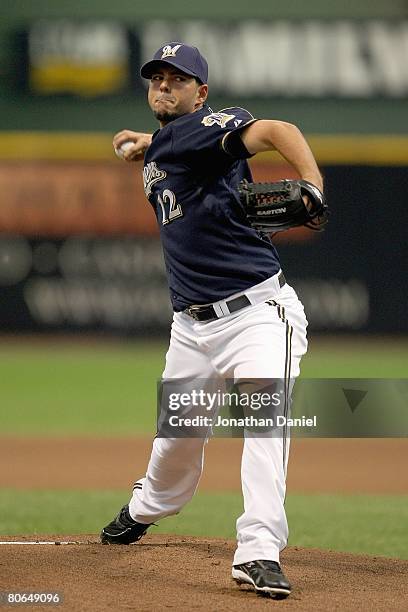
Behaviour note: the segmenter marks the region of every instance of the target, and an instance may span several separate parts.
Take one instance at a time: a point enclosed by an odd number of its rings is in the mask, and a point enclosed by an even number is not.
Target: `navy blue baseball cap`
[[[162,46],[155,54],[152,60],[144,64],[141,69],[141,76],[145,78],[149,79],[161,64],[166,63],[178,69],[182,72],[195,77],[203,84],[207,83],[208,79],[208,65],[206,60],[201,54],[198,48],[178,42],[169,42]]]

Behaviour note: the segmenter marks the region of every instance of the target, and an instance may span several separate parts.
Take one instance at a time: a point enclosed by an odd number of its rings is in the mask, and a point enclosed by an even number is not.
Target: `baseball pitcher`
[[[114,136],[113,144],[118,155],[128,162],[144,159],[143,177],[145,193],[157,216],[174,314],[163,379],[188,381],[232,379],[239,387],[240,381],[271,379],[293,381],[299,374],[300,361],[307,348],[306,331],[307,323],[302,304],[282,272],[277,252],[269,236],[275,232],[302,224],[319,231],[326,221],[327,206],[324,200],[322,178],[310,148],[298,128],[284,121],[255,119],[245,108],[233,107],[214,112],[207,104],[208,86],[208,65],[198,48],[178,42],[168,42],[141,69],[142,76],[149,80],[148,102],[159,124],[157,131],[151,134],[123,130]],[[291,586],[279,563],[279,554],[287,544],[288,528],[284,506],[289,437],[261,435],[245,428],[241,471],[244,511],[237,521],[237,546],[232,567],[232,577],[239,583],[248,583],[258,592],[282,599],[290,594]],[[146,476],[136,482],[131,499],[101,532],[103,544],[130,544],[140,539],[151,525],[165,517],[178,513],[194,494],[202,472],[205,437],[155,437]],[[258,153],[275,149],[298,173],[300,180],[265,184],[253,183],[247,159]]]

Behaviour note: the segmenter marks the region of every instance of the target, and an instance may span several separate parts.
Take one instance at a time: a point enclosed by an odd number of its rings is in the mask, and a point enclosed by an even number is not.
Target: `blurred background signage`
[[[259,21],[251,20],[227,24],[215,24],[211,22],[185,21],[176,24],[165,21],[149,22],[140,34],[144,59],[150,58],[161,42],[178,35],[177,40],[192,41],[202,50],[210,65],[211,89],[246,96],[336,96],[343,97],[406,96],[408,92],[408,20],[398,21],[290,20]]]
[[[378,96],[393,97],[406,97],[408,93],[408,20],[330,20],[276,20],[272,21],[244,20],[226,24],[200,20],[165,21],[158,20],[148,21],[136,28],[126,27],[119,22],[59,19],[43,19],[30,24],[27,33],[28,86],[31,92],[38,94],[76,94],[83,97],[115,95],[127,89],[139,80],[140,51],[143,61],[149,59],[164,41],[181,40],[198,46],[209,61],[211,92],[243,96],[324,97],[344,97],[369,98]]]
[[[94,96],[116,94],[130,85],[130,50],[128,32],[123,26],[116,22],[104,21],[86,21],[80,22],[63,19],[55,20],[40,20],[33,23],[28,30],[28,81],[31,92],[39,94],[77,94],[83,96]]]
[[[351,6],[317,0],[296,6],[282,0],[249,3],[237,0],[233,15],[228,5],[211,0],[203,4],[156,1],[155,5],[86,0],[77,3],[46,0],[40,3],[15,3],[0,22],[0,76],[6,77],[0,91],[0,331],[110,331],[121,334],[167,334],[171,313],[156,220],[144,194],[139,163],[128,165],[114,157],[111,135],[122,129],[151,132],[158,126],[146,102],[146,81],[139,77],[140,66],[165,42],[182,41],[198,46],[209,61],[210,105],[215,109],[236,105],[247,107],[255,117],[279,119],[297,125],[308,139],[324,176],[325,189],[332,213],[326,233],[318,234],[300,228],[275,237],[285,275],[302,296],[312,332],[395,334],[408,332],[403,264],[407,256],[406,228],[408,223],[405,186],[408,182],[408,15],[402,2],[354,0]],[[293,170],[273,151],[250,160],[255,180],[266,181],[293,176]],[[389,211],[390,193],[393,199],[393,215]]]

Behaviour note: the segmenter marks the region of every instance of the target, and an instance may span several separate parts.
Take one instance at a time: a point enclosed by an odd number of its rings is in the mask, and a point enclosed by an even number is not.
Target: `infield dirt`
[[[174,536],[147,535],[141,543],[129,546],[105,546],[98,544],[95,536],[66,536],[79,543],[66,546],[41,546],[1,545],[0,590],[61,592],[65,601],[57,608],[71,612],[92,611],[98,612],[130,610],[151,612],[169,610],[201,610],[226,612],[244,610],[324,611],[374,610],[378,612],[387,612],[407,609],[408,593],[407,579],[408,561],[363,556],[310,549],[288,548],[283,552],[282,561],[286,572],[294,584],[294,590],[288,599],[280,601],[258,596],[246,587],[238,587],[230,578],[232,553],[235,545],[231,541]],[[36,610],[50,610],[50,606],[35,606]],[[59,540],[58,536],[47,536]]]
[[[128,546],[101,546],[96,535],[43,535],[40,540],[75,541],[76,545],[0,545],[0,591],[37,592],[62,592],[64,600],[59,609],[69,612],[91,611],[96,612],[131,610],[140,612],[204,610],[218,612],[245,610],[330,611],[372,610],[376,612],[408,610],[408,561],[293,547],[287,547],[282,556],[283,568],[294,585],[292,596],[282,602],[260,597],[245,587],[238,587],[230,577],[235,542],[219,539],[147,534],[139,544]],[[30,488],[101,489],[125,488],[145,470],[151,444],[151,439],[25,438],[5,437],[0,439],[0,487]],[[291,492],[327,492],[399,494],[407,492],[406,470],[395,468],[406,464],[408,440],[293,440],[288,485]],[[236,490],[240,488],[239,467],[241,440],[213,440],[207,447],[205,472],[200,487],[207,490]],[[32,536],[3,536],[0,541],[35,540]],[[50,610],[54,607],[25,606],[20,609]],[[11,610],[17,607],[0,606]]]
[[[114,438],[62,437],[9,437],[0,437],[0,487],[24,489],[129,489],[134,480],[144,475],[150,453],[152,437]],[[408,439],[385,439],[294,439],[291,444],[288,478],[288,491],[292,493],[337,493],[408,494],[408,478],[406,470],[401,468],[408,462]],[[199,490],[216,491],[240,491],[240,460],[242,449],[242,439],[214,439],[206,446],[204,471]]]

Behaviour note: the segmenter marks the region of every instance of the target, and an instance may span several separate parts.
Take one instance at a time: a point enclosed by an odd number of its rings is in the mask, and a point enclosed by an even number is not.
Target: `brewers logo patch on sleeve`
[[[180,156],[188,155],[192,158],[197,160],[201,164],[205,163],[208,168],[217,168],[220,163],[229,164],[234,161],[222,146],[223,139],[228,134],[244,128],[256,120],[251,113],[241,107],[233,107],[214,112],[207,107],[180,119],[173,123],[172,127],[173,139],[173,151]]]
[[[235,115],[223,113],[224,112],[215,112],[205,116],[202,120],[202,124],[207,127],[211,127],[212,126],[217,125],[223,128],[233,119],[235,118]]]

